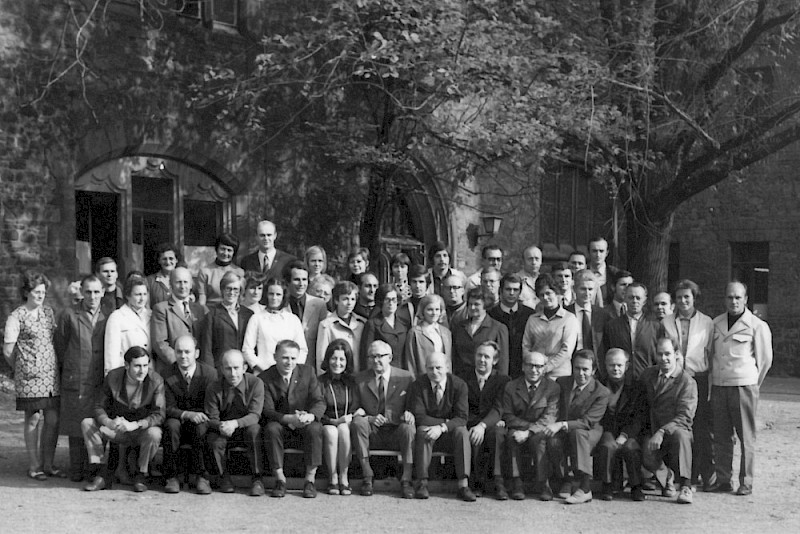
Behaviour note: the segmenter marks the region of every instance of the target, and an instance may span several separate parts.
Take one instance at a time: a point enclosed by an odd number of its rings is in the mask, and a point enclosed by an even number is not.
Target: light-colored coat
[[[404,361],[402,367],[418,377],[426,374],[426,363],[429,356],[435,350],[434,345],[434,340],[429,337],[423,329],[421,324],[417,324],[410,331],[406,341],[406,345]],[[452,367],[452,336],[450,330],[442,325],[438,325],[439,330],[442,340],[443,351],[446,356]]]
[[[104,359],[103,372],[105,376],[112,369],[124,366],[124,353],[133,346],[139,346],[151,351],[150,332],[151,310],[147,307],[139,315],[126,304],[117,310],[110,314],[106,323],[104,349]]]
[[[684,367],[693,376],[698,373],[706,372],[709,368],[709,355],[713,338],[714,324],[711,318],[701,312],[697,311],[689,322],[689,329],[686,352],[683,356],[684,360]],[[683,342],[679,316],[675,313],[662,318],[662,324],[667,335],[678,341],[679,346],[683,347]]]
[[[729,330],[727,313],[721,314],[714,319],[711,362],[711,383],[715,386],[734,386],[761,385],[772,364],[773,359],[772,336],[768,324],[754,315],[748,309]]]

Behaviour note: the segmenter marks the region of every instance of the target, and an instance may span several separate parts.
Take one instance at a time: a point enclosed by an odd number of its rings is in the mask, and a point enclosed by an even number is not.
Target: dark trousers
[[[511,473],[512,477],[517,478],[522,476],[521,461],[523,452],[526,448],[535,460],[536,478],[536,482],[543,482],[547,480],[548,476],[547,453],[547,439],[543,433],[539,433],[535,434],[531,432],[528,439],[522,443],[518,443],[511,435],[514,431],[509,429],[509,434],[506,441],[511,463]]]
[[[399,425],[385,425],[378,427],[370,424],[367,417],[355,416],[351,428],[351,434],[355,452],[357,456],[362,462],[363,474],[364,478],[372,478],[374,474],[368,460],[370,449],[381,450],[397,450],[401,455],[404,463],[413,463],[414,459],[413,450],[416,430],[415,425],[403,423]]]
[[[175,418],[169,418],[164,421],[162,442],[163,450],[163,458],[164,474],[166,478],[176,477],[179,471],[179,465],[178,457],[180,445],[186,443],[191,445],[191,463],[193,475],[206,473],[204,453],[206,449],[204,445],[208,428],[207,423],[196,424],[186,421],[182,422]]]
[[[635,438],[630,438],[621,446],[617,443],[614,435],[609,432],[604,432],[595,450],[595,459],[597,463],[597,471],[603,483],[608,484],[613,484],[617,487],[622,487],[623,475],[622,465],[624,461],[627,468],[629,485],[633,487],[640,486],[642,482],[641,478],[642,452],[641,447]]]
[[[459,426],[441,435],[435,442],[427,439],[425,432],[428,427],[418,427],[416,432],[415,445],[415,467],[417,479],[427,479],[433,451],[440,451],[453,454],[455,462],[456,475],[459,480],[469,477],[470,473],[471,447],[468,430],[465,426]]]
[[[304,452],[304,459],[306,467],[316,468],[322,464],[322,448],[323,444],[321,423],[317,420],[302,428],[292,429],[287,426],[271,420],[266,426],[265,430],[266,434],[265,438],[268,447],[270,468],[273,472],[283,468],[285,444],[294,445],[300,445]]]
[[[573,473],[577,476],[578,472],[589,475],[593,474],[592,453],[603,434],[602,427],[598,425],[591,429],[570,429],[558,433],[550,438],[547,443],[548,451],[554,475],[561,479],[565,478],[568,472],[566,460],[568,455]]]
[[[709,389],[708,372],[695,374],[698,391],[698,403],[692,427],[693,437],[692,479],[697,480],[700,476],[707,485],[710,481],[715,471],[715,464],[713,450],[713,413],[711,403],[709,399]]]
[[[88,455],[84,441],[82,437],[75,437],[71,436],[68,438],[69,454],[70,462],[69,471],[71,477],[81,476],[85,476],[89,464]]]
[[[504,463],[503,459],[504,445],[507,433],[505,427],[493,426],[485,430],[483,442],[478,446],[471,446],[473,472],[478,480],[483,481],[492,476],[502,476]]]
[[[209,429],[206,434],[206,440],[210,454],[213,458],[216,470],[216,474],[227,474],[227,462],[226,451],[229,444],[234,443],[241,444],[246,447],[248,460],[250,465],[251,473],[256,476],[262,474],[263,470],[262,466],[261,431],[260,425],[258,423],[241,428],[237,428],[230,437],[226,437],[221,434],[215,429]]]
[[[645,468],[654,473],[658,481],[663,487],[666,483],[669,470],[673,471],[676,476],[689,480],[691,476],[692,456],[692,431],[678,428],[665,435],[660,449],[653,451],[648,450],[647,441],[643,444],[643,464]]]
[[[712,401],[714,437],[714,450],[716,458],[716,474],[719,482],[730,482],[732,474],[734,432],[739,436],[741,451],[741,459],[739,473],[739,483],[752,487],[753,482],[755,459],[756,425],[756,414],[759,395],[759,385],[749,386],[712,386]]]

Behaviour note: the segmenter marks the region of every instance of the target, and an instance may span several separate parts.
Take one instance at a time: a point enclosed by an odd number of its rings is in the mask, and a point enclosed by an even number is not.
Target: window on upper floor
[[[731,242],[731,278],[743,282],[748,287],[748,307],[755,314],[763,319],[767,318],[769,265],[769,242]]]

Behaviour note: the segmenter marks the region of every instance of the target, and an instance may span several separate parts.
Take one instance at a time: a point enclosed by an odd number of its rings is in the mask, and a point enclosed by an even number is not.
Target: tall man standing
[[[576,344],[576,350],[587,349],[597,353],[602,348],[603,332],[606,323],[610,318],[604,309],[595,305],[595,295],[597,287],[594,273],[587,269],[575,273],[575,289],[576,301],[565,309],[574,314],[578,320],[580,326]],[[602,376],[604,372],[600,371],[597,375]]]
[[[529,318],[534,312],[534,310],[520,302],[522,283],[517,274],[505,274],[500,282],[500,301],[498,305],[490,309],[488,313],[492,318],[507,327],[509,339],[509,375],[513,377],[522,376],[522,343],[526,325]]]
[[[101,307],[104,315],[107,317],[114,311],[122,306],[125,302],[122,289],[118,283],[118,269],[115,260],[109,257],[103,257],[96,262],[95,275],[101,282],[103,287],[103,294],[101,300]]]
[[[647,297],[647,290],[643,284],[634,282],[625,289],[625,314],[607,322],[604,328],[602,354],[607,353],[610,348],[620,348],[631,355],[631,372],[634,378],[638,378],[644,369],[656,364],[656,341],[662,329],[661,324],[645,316],[643,312]],[[601,369],[606,369],[603,362]]]
[[[477,271],[468,277],[465,289],[465,292],[468,294],[470,290],[481,286],[481,275],[484,269],[488,267],[493,267],[498,270],[502,270],[504,255],[503,251],[498,245],[490,244],[482,248],[482,268]]]
[[[730,282],[726,289],[726,313],[720,315],[714,319],[713,345],[711,360],[711,396],[714,426],[714,449],[716,456],[716,471],[717,481],[713,491],[731,491],[733,448],[733,436],[735,431],[741,443],[741,459],[737,495],[750,495],[752,491],[755,461],[756,413],[760,387],[772,364],[773,356],[771,331],[767,323],[755,316],[747,307],[747,287],[739,282]]]
[[[596,296],[596,305],[602,307],[607,304],[612,300],[613,293],[612,289],[616,273],[618,269],[612,265],[608,265],[606,261],[609,251],[609,246],[606,239],[598,236],[591,239],[588,245],[589,255],[589,263],[588,268],[592,270],[595,274],[599,289]]]
[[[275,224],[267,220],[261,220],[257,226],[258,250],[242,258],[240,266],[246,271],[253,271],[262,272],[268,281],[271,278],[282,279],[285,267],[291,260],[295,259],[294,256],[275,248],[275,242],[278,236]],[[266,305],[267,292],[265,290],[260,303]]]
[[[287,306],[301,321],[308,349],[307,362],[316,362],[316,347],[319,325],[329,314],[324,300],[307,293],[308,283],[308,268],[305,263],[299,260],[294,260],[287,265],[287,280],[289,295]]]
[[[462,286],[466,276],[460,271],[451,267],[451,260],[448,248],[445,243],[438,241],[433,245],[429,251],[429,260],[432,266],[428,273],[428,293],[435,293],[446,299],[447,295],[446,289],[442,287],[446,280],[451,276],[458,276],[462,281]]]

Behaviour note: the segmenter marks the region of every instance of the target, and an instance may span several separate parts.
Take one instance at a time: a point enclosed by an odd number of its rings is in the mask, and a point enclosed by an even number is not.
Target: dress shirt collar
[[[391,374],[391,365],[387,365],[386,367],[385,365],[385,371],[381,374],[375,374],[376,383],[382,375],[383,376],[385,384],[388,384]]]
[[[193,364],[191,368],[187,370],[185,370],[179,367],[180,372],[184,377],[188,372],[190,380],[192,378],[193,378],[197,368],[197,363]]]
[[[518,311],[519,307],[519,302],[515,303],[513,307],[509,308],[502,303],[502,300],[499,305],[500,305],[500,308],[504,313],[509,314],[515,313]]]

